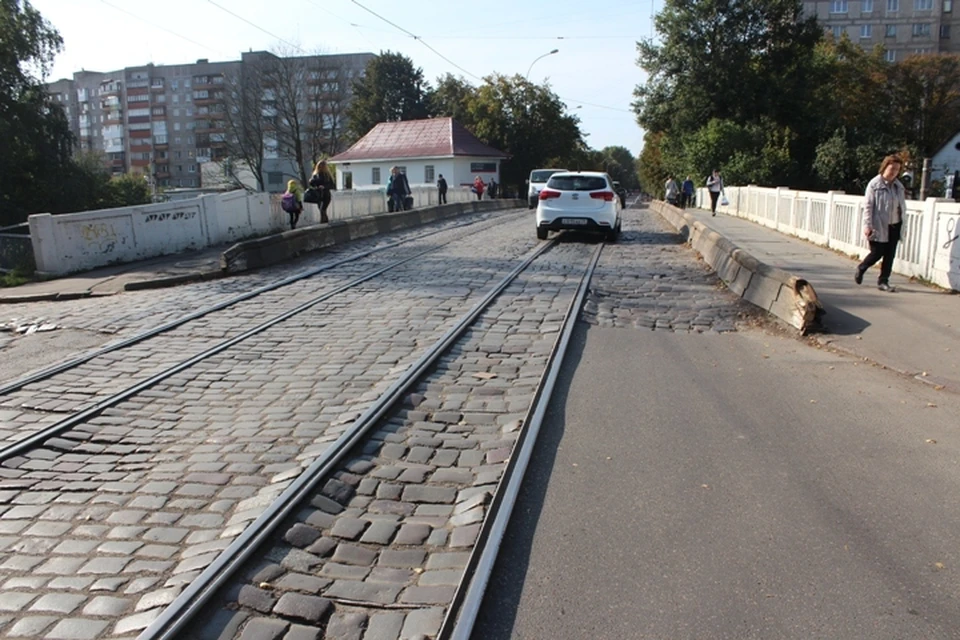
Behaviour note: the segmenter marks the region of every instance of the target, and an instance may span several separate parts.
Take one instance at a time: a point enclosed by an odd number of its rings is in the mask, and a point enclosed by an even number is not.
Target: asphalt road
[[[914,639],[960,638],[960,504],[957,500],[960,399],[887,371],[759,331],[694,335],[581,326],[557,390],[556,410],[549,413],[473,635],[474,639],[662,639],[749,638]]]

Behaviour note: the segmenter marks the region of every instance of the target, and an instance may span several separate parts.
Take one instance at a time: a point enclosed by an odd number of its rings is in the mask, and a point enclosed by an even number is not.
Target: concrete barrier
[[[346,242],[379,234],[418,226],[471,213],[523,207],[525,203],[520,200],[504,199],[459,202],[394,213],[381,214],[304,227],[238,243],[232,246],[221,255],[221,269],[227,273],[235,273],[279,263],[302,254]]]
[[[783,270],[761,262],[720,234],[680,209],[662,201],[653,201],[650,208],[660,215],[679,232],[716,272],[730,290],[749,302],[774,315],[805,334],[815,323],[822,310],[814,289],[810,283]]]

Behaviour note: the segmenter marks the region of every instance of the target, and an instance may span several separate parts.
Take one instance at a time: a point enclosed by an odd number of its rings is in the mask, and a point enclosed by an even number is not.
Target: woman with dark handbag
[[[320,209],[320,223],[329,223],[327,212],[332,196],[331,191],[336,188],[334,179],[328,168],[325,160],[320,160],[316,164],[312,175],[308,183],[311,190],[316,190],[319,198],[318,205]]]

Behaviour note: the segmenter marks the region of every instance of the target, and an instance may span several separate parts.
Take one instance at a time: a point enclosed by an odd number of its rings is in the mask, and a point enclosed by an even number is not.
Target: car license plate
[[[587,225],[587,219],[576,218],[562,218],[560,223],[567,225]]]

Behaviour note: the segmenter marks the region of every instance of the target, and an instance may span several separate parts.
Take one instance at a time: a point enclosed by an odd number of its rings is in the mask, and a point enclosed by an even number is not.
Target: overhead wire
[[[102,3],[114,9],[130,16],[155,28],[166,32],[190,43],[223,56],[223,52],[212,48],[204,44],[195,41],[183,35],[159,25],[154,22],[147,20],[111,3],[106,0],[101,0]]]
[[[305,53],[303,49],[298,45],[282,38],[264,29],[258,25],[223,7],[212,0],[206,0],[212,5],[218,8],[241,21],[276,39],[279,41],[284,43],[303,53]]]
[[[419,36],[396,24],[372,10],[366,7],[356,0],[350,0],[357,6],[397,29],[406,34],[424,46],[445,61],[464,73],[478,80],[482,80],[482,78],[465,69],[442,54],[427,43]]]

